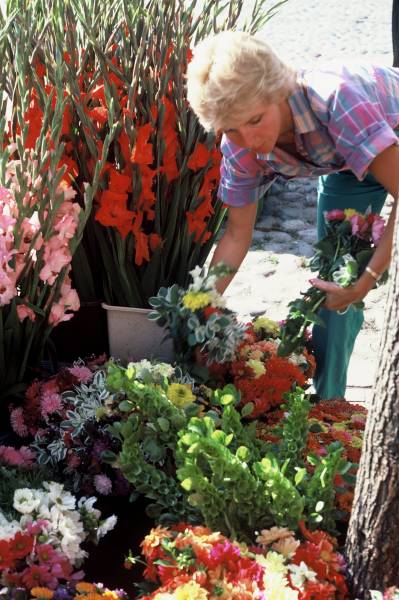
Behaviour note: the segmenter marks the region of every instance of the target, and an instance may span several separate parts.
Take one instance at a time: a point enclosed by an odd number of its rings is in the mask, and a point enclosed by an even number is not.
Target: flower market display
[[[0,74],[1,119],[0,208],[0,423],[8,423],[0,433],[0,599],[11,600],[175,600],[335,600],[351,599],[350,582],[343,553],[367,415],[365,409],[344,400],[314,403],[308,391],[316,368],[307,326],[316,321],[323,295],[311,288],[301,300],[293,301],[288,319],[282,325],[262,315],[245,324],[227,307],[215,284],[232,270],[222,264],[203,269],[223,218],[224,208],[217,196],[220,155],[218,137],[201,128],[186,99],[185,76],[193,45],[213,31],[235,28],[256,32],[284,2],[255,1],[248,19],[241,0],[209,0],[200,12],[196,2],[168,1],[16,0],[0,7],[0,56],[5,67]],[[161,326],[174,345],[173,364],[148,359],[124,363],[118,356],[77,354],[74,361],[61,363],[52,329],[72,319],[80,306],[90,302],[151,309],[148,318]],[[381,236],[384,224],[377,215],[334,210],[326,215],[328,236],[318,244],[310,267],[322,277],[347,286],[361,274]],[[398,598],[398,589],[370,590],[370,599]]]

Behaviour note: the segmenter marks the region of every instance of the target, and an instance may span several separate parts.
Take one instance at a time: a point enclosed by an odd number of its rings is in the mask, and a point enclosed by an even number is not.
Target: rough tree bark
[[[392,9],[392,35],[393,57],[393,67],[399,67],[399,0],[393,0]]]
[[[386,326],[381,339],[379,362],[373,400],[369,410],[357,480],[353,507],[346,544],[346,552],[353,595],[355,599],[365,600],[369,598],[368,590],[373,589],[381,591],[390,586],[399,586],[399,244],[398,211],[395,229],[387,304],[385,315]]]

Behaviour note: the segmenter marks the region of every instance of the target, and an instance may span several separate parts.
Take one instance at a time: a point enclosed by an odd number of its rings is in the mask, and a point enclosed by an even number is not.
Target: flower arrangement
[[[284,402],[284,396],[296,385],[302,388],[306,387],[315,370],[315,359],[305,348],[286,357],[277,356],[280,344],[278,323],[269,319],[265,316],[259,316],[247,328],[246,335],[247,339],[237,347],[234,358],[230,364],[226,366],[226,374],[241,394],[241,404],[248,407],[247,417],[256,418]],[[213,371],[220,375],[221,371],[220,367],[216,366]]]
[[[296,384],[305,389],[315,370],[315,360],[312,354],[305,348],[292,353],[286,357],[277,356],[280,343],[280,324],[270,319],[265,315],[257,317],[251,322],[246,324],[244,339],[241,333],[241,340],[229,362],[223,363],[212,362],[209,366],[210,378],[217,382],[218,387],[231,383],[238,389],[241,395],[241,405],[246,407],[245,417],[257,418],[283,403],[285,394],[291,391]]]
[[[369,212],[362,214],[352,209],[340,210],[336,209],[325,213],[326,236],[315,245],[316,252],[309,262],[309,266],[312,271],[318,271],[318,277],[327,281],[332,281],[343,287],[351,285],[361,276],[381,238],[384,228],[384,221],[379,215]],[[298,348],[302,348],[306,343],[307,327],[312,324],[323,324],[316,313],[325,299],[325,293],[312,286],[301,297],[289,303],[289,311],[287,319],[283,323],[281,331],[281,342],[278,352],[279,356],[286,356]],[[363,303],[358,303],[358,308],[363,307]]]
[[[223,264],[212,266],[207,273],[198,267],[191,271],[192,283],[185,289],[175,284],[169,288],[161,288],[157,296],[150,298],[150,303],[154,310],[148,315],[149,319],[153,320],[166,329],[173,341],[176,359],[177,363],[191,371],[197,362],[197,349],[205,357],[208,365],[214,363],[225,363],[233,359],[237,347],[245,335],[247,326],[238,322],[237,316],[225,307],[225,299],[216,291],[216,283],[219,278],[231,273],[231,269]]]
[[[100,365],[104,358],[100,357],[87,364],[78,360],[73,366],[63,368],[54,376],[46,380],[33,382],[26,392],[23,404],[11,409],[10,419],[15,432],[22,437],[34,438],[29,449],[34,452],[37,463],[51,469],[55,476],[60,477],[71,486],[74,491],[84,494],[117,495],[129,495],[130,486],[119,470],[110,466],[102,457],[109,452],[118,452],[121,444],[108,433],[108,425],[113,422],[112,411],[112,398],[105,386],[106,370]]]
[[[11,517],[0,511],[0,525],[1,537],[0,566],[1,582],[8,587],[23,587],[29,590],[37,586],[44,586],[54,590],[61,582],[80,579],[84,574],[73,570],[83,562],[88,553],[80,546],[84,541],[89,539],[97,543],[117,523],[114,515],[102,521],[100,512],[93,507],[96,497],[82,498],[77,502],[75,497],[69,492],[64,490],[63,485],[55,482],[43,482],[42,487],[36,489],[26,488],[17,488],[14,493],[12,507],[7,508]]]
[[[202,526],[189,527],[183,523],[169,529],[158,527],[152,530],[142,543],[142,551],[146,561],[145,577],[159,586],[152,594],[142,597],[146,600],[154,600],[186,598],[202,600],[219,597],[243,600],[282,598],[289,600],[324,599],[331,597],[345,598],[347,590],[343,573],[343,559],[335,550],[335,540],[324,533],[317,531],[311,533],[304,529],[308,539],[302,543],[295,539],[293,532],[283,528],[274,527],[269,530],[263,530],[258,538],[260,545],[249,548],[245,545],[231,541],[219,533]]]
[[[30,589],[22,588],[15,589],[15,588],[6,587],[0,590],[0,597],[3,600],[15,600],[16,597],[20,600],[100,600],[101,598],[105,600],[126,600],[128,596],[125,591],[121,589],[114,590],[108,589],[103,583],[93,583],[85,581],[75,582],[71,581],[64,585],[59,585],[54,589],[42,586],[36,586]]]

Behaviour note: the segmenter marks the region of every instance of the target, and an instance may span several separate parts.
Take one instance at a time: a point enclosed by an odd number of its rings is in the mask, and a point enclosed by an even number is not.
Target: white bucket
[[[103,302],[102,307],[106,310],[107,316],[108,331],[110,355],[125,361],[138,361],[144,359],[157,359],[171,364],[174,358],[172,339],[163,340],[166,334],[164,329],[157,325],[155,321],[150,321],[147,316],[151,309],[146,309],[108,305]]]

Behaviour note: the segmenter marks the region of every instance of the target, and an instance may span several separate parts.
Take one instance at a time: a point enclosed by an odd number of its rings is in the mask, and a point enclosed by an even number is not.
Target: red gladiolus
[[[88,115],[92,120],[97,122],[103,125],[108,122],[108,111],[105,107],[101,106],[94,108],[88,112]]]
[[[211,154],[204,144],[197,142],[194,151],[191,155],[188,161],[187,165],[189,169],[196,171],[206,166],[211,158]]]
[[[160,246],[162,242],[162,238],[156,233],[152,233],[147,237],[149,237],[149,241],[150,249],[153,251],[158,247]]]
[[[131,177],[127,176],[118,172],[114,166],[111,166],[109,170],[109,190],[115,192],[119,193],[132,192],[132,186]]]
[[[128,210],[126,206],[127,194],[119,194],[115,192],[106,191],[101,194],[100,203],[100,207],[97,211],[95,218],[98,222],[105,226],[112,226],[117,228],[123,239],[125,238],[131,229],[132,221],[135,215],[133,211]]]
[[[148,165],[153,163],[153,145],[147,141],[153,131],[153,127],[150,122],[146,124],[138,127],[137,134],[137,139],[130,158],[131,162],[142,165]]]
[[[142,264],[143,260],[149,261],[150,257],[149,255],[148,236],[144,232],[140,231],[134,231],[135,241],[135,263],[139,266]]]

